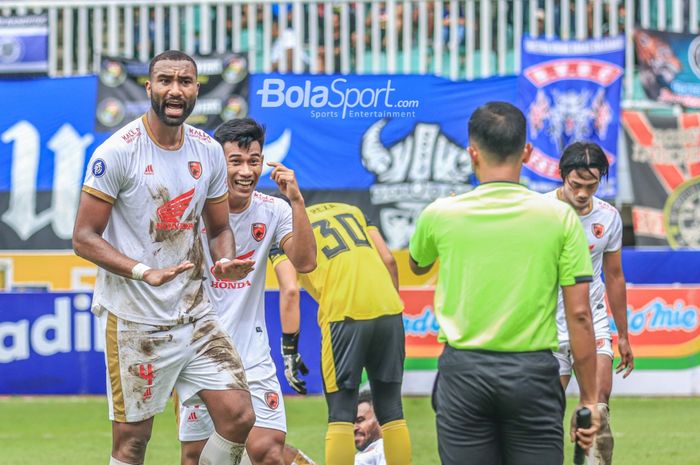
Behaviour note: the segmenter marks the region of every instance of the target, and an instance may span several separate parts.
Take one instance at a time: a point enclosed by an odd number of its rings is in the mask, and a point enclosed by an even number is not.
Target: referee
[[[440,326],[439,340],[446,344],[439,361],[434,395],[440,459],[443,465],[561,465],[563,461],[563,419],[566,398],[559,382],[558,364],[552,353],[558,346],[555,317],[558,287],[562,286],[573,355],[581,393],[580,406],[587,406],[593,414],[593,428],[572,430],[571,434],[585,450],[592,444],[598,423],[596,404],[596,356],[588,294],[592,266],[585,236],[575,213],[569,206],[531,191],[518,183],[522,164],[528,161],[533,147],[526,143],[526,120],[520,111],[509,103],[491,102],[478,108],[469,119],[469,152],[475,172],[481,184],[469,193],[435,201],[422,212],[410,243],[411,269],[418,274],[424,274],[440,259],[439,279],[435,293],[435,310]]]

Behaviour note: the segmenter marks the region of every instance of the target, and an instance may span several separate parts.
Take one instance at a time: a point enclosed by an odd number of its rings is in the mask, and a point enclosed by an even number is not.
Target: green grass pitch
[[[101,397],[0,397],[0,465],[86,465],[107,464],[111,441],[110,425],[107,420],[106,399]],[[611,403],[612,425],[616,441],[614,460],[615,465],[700,465],[700,398],[614,398]],[[286,399],[289,429],[288,442],[300,448],[321,465],[323,458],[326,410],[323,397],[314,396],[306,398],[292,397]],[[411,433],[415,465],[430,465],[439,464],[436,447],[434,416],[427,397],[409,398],[404,399],[405,412]],[[156,417],[154,430],[147,454],[146,465],[174,465],[179,463],[179,448],[173,410],[171,406],[164,413]],[[572,463],[572,447],[567,441],[565,465]],[[575,400],[569,399],[569,416]]]

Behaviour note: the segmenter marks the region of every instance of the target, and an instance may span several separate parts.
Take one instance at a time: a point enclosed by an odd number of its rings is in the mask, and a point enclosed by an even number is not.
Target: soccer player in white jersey
[[[200,217],[207,227],[208,259],[216,262],[212,272],[218,279],[242,280],[252,269],[254,261],[235,259],[235,241],[228,219],[225,161],[221,146],[205,133],[184,123],[195,105],[198,89],[196,64],[190,56],[178,51],[167,51],[152,59],[145,88],[152,106],[144,116],[126,125],[97,148],[88,165],[73,235],[75,253],[99,265],[92,310],[101,322],[106,339],[107,391],[113,438],[110,465],[142,465],[155,414],[163,410],[174,387],[185,403],[196,400],[208,405],[216,426],[201,454],[204,462],[215,465],[238,465],[254,417],[242,362],[214,312],[205,292],[202,272],[203,254]]]
[[[236,237],[236,256],[242,259],[251,258],[260,265],[243,280],[222,279],[209,272],[215,265],[206,253],[206,290],[226,331],[232,338],[242,358],[250,388],[256,420],[247,440],[246,449],[254,465],[282,465],[283,449],[286,432],[284,405],[275,367],[270,354],[270,345],[265,323],[264,298],[266,268],[264,264],[272,246],[283,249],[296,269],[304,274],[316,268],[316,244],[305,208],[305,204],[293,171],[278,163],[268,163],[273,169],[270,176],[277,184],[281,193],[288,198],[291,206],[283,200],[259,193],[255,189],[263,168],[264,128],[251,118],[227,121],[215,131],[215,139],[223,145],[227,166],[229,220]],[[206,438],[210,435],[214,426],[205,409],[183,406],[180,411],[180,427],[179,436],[182,443],[182,465],[196,465]],[[291,366],[295,378],[303,364],[296,348],[299,328],[297,319],[297,326],[283,336],[284,345],[293,345],[294,357],[285,357]]]
[[[621,359],[616,368],[617,373],[624,371],[623,378],[628,376],[634,368],[634,359],[628,337],[626,297],[626,287],[621,260],[622,236],[622,223],[619,213],[614,207],[594,196],[602,178],[607,176],[609,165],[606,155],[598,145],[593,143],[575,142],[567,147],[562,154],[559,165],[563,186],[547,194],[571,205],[578,214],[587,238],[593,264],[594,276],[589,291],[597,351],[597,361],[598,409],[600,413],[601,425],[591,452],[597,465],[608,465],[612,462],[613,439],[610,427],[608,403],[612,388],[612,368],[613,354],[606,300],[606,292],[618,333],[618,348]],[[560,376],[563,387],[567,387],[571,377],[573,363],[563,305],[561,290],[558,298],[557,323],[560,348],[556,356],[560,364]],[[601,271],[606,278],[603,282]]]

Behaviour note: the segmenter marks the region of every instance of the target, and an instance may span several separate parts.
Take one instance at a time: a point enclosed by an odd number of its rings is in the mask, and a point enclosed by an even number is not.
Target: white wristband
[[[141,281],[143,278],[145,272],[151,269],[152,268],[142,263],[137,263],[132,269],[132,279]]]
[[[231,260],[227,258],[223,257],[225,258],[221,258],[216,262],[219,263],[224,264],[230,262]]]

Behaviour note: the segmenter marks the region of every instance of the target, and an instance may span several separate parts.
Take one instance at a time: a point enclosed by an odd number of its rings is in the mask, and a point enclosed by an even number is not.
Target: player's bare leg
[[[205,404],[215,426],[215,431],[202,449],[199,462],[215,465],[238,465],[244,450],[246,439],[255,421],[255,417],[249,392],[241,389],[230,389],[228,390],[203,390],[199,392],[199,396]]]
[[[246,449],[253,465],[284,465],[283,458],[283,453],[286,434],[281,431],[269,428],[253,427],[248,436],[246,444]]]
[[[597,405],[600,415],[600,427],[596,437],[595,444],[591,451],[592,464],[599,465],[610,465],[612,462],[614,440],[609,422],[610,418],[608,404],[612,388],[612,360],[609,356],[602,354],[598,354],[597,361],[598,404]]]
[[[146,448],[151,435],[153,421],[153,417],[139,422],[125,423],[112,421],[112,451],[110,463],[118,465],[124,464],[133,465],[142,465],[145,458]]]

